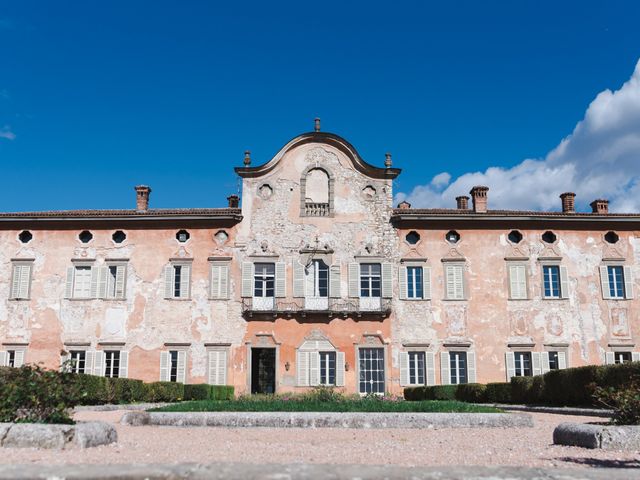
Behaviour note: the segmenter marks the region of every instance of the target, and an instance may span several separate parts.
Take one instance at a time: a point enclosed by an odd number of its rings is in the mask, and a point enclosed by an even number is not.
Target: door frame
[[[246,379],[247,393],[251,395],[252,389],[252,367],[253,369],[252,360],[252,349],[255,348],[274,349],[275,351],[274,394],[278,392],[280,381],[279,375],[280,371],[279,362],[280,364],[280,349],[279,344],[264,344],[260,341],[255,344],[251,342],[246,342],[247,354],[247,372]]]

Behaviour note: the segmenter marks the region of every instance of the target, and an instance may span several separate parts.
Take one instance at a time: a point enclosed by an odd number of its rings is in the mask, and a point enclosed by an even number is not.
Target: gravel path
[[[501,429],[497,428],[452,429],[448,428],[423,430],[413,429],[358,430],[350,429],[293,429],[247,428],[236,429],[195,427],[191,428],[171,427],[131,427],[118,425],[124,411],[95,412],[82,410],[75,415],[78,420],[102,420],[114,423],[118,431],[119,444],[83,450],[55,451],[40,451],[32,449],[1,449],[0,464],[133,463],[187,463],[237,462],[248,463],[311,463],[425,465],[510,465],[544,467],[628,467],[631,478],[640,474],[640,452],[610,452],[552,445],[552,429],[561,422],[599,422],[602,418],[580,417],[539,413],[532,413],[535,424],[534,428]]]

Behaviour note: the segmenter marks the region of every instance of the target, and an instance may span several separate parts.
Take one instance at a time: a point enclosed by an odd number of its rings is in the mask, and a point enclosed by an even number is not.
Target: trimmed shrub
[[[222,385],[210,385],[209,396],[209,400],[234,400],[234,386]]]
[[[78,387],[72,374],[46,370],[36,365],[25,365],[19,368],[2,368],[0,374],[0,422],[62,423],[73,423],[68,411],[79,403]]]
[[[107,403],[106,378],[91,375],[79,374],[75,376],[75,381],[78,387],[79,397],[79,401],[81,405],[94,405]]]
[[[144,401],[153,402],[174,402],[183,400],[185,397],[185,385],[177,382],[172,382],[161,381],[150,383],[145,385],[145,394],[143,398]]]
[[[542,399],[545,403],[556,405],[593,405],[592,397],[594,389],[598,376],[598,370],[607,367],[591,366],[587,366],[560,370],[554,370],[544,374],[544,381],[545,387],[543,392]]]
[[[490,383],[486,384],[485,392],[484,397],[486,403],[511,403],[511,383],[501,383]]]
[[[119,403],[123,404],[141,401],[144,400],[146,392],[145,384],[140,380],[124,378],[107,378],[106,386],[108,401],[110,403]]]
[[[425,391],[425,387],[420,386],[418,387],[408,387],[404,388],[404,399],[408,401],[417,401],[424,400],[426,397]]]
[[[210,385],[206,384],[184,384],[184,400],[209,400],[209,389]]]
[[[473,403],[483,403],[485,396],[486,386],[482,384],[474,383],[470,384],[459,384],[455,394],[456,399],[460,401],[468,402]]]
[[[530,403],[536,403],[533,398],[534,397],[533,392],[534,377],[512,377],[510,382],[511,388],[511,398],[514,403],[521,403],[525,404]]]
[[[456,391],[459,385],[439,385],[437,386],[431,386],[425,387],[426,400],[456,400]]]

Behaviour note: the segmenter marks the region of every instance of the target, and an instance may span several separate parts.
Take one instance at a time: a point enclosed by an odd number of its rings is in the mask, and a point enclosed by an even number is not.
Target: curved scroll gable
[[[337,135],[325,132],[309,132],[298,136],[289,141],[271,160],[261,165],[253,167],[237,167],[233,170],[242,178],[250,178],[259,177],[267,174],[273,170],[278,164],[286,153],[299,146],[311,143],[323,143],[333,147],[343,152],[352,163],[355,169],[361,173],[371,178],[378,179],[394,179],[401,173],[401,169],[395,168],[382,168],[376,167],[364,161],[355,148],[347,141],[343,138]]]

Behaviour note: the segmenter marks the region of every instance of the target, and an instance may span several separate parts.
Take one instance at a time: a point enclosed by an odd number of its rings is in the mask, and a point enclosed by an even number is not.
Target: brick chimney
[[[473,211],[476,213],[487,213],[488,193],[489,188],[485,186],[475,186],[471,189],[470,193],[473,203]]]
[[[411,204],[410,203],[406,201],[403,201],[399,203],[397,208],[402,209],[409,209],[411,208]]]
[[[562,213],[575,213],[575,193],[571,192],[564,192],[560,196],[562,203]]]
[[[467,196],[458,196],[457,198],[456,196],[457,209],[462,210],[468,210],[468,205],[469,197]]]
[[[608,207],[609,201],[605,199],[597,199],[590,203],[590,205],[592,209],[592,213],[596,214],[605,215],[609,213],[608,211]]]
[[[144,212],[148,210],[149,206],[149,199],[151,191],[151,187],[144,185],[135,186],[136,196],[136,210],[140,212]]]
[[[237,195],[229,195],[231,196],[227,197],[228,203],[228,207],[231,208],[239,208],[239,196]]]

